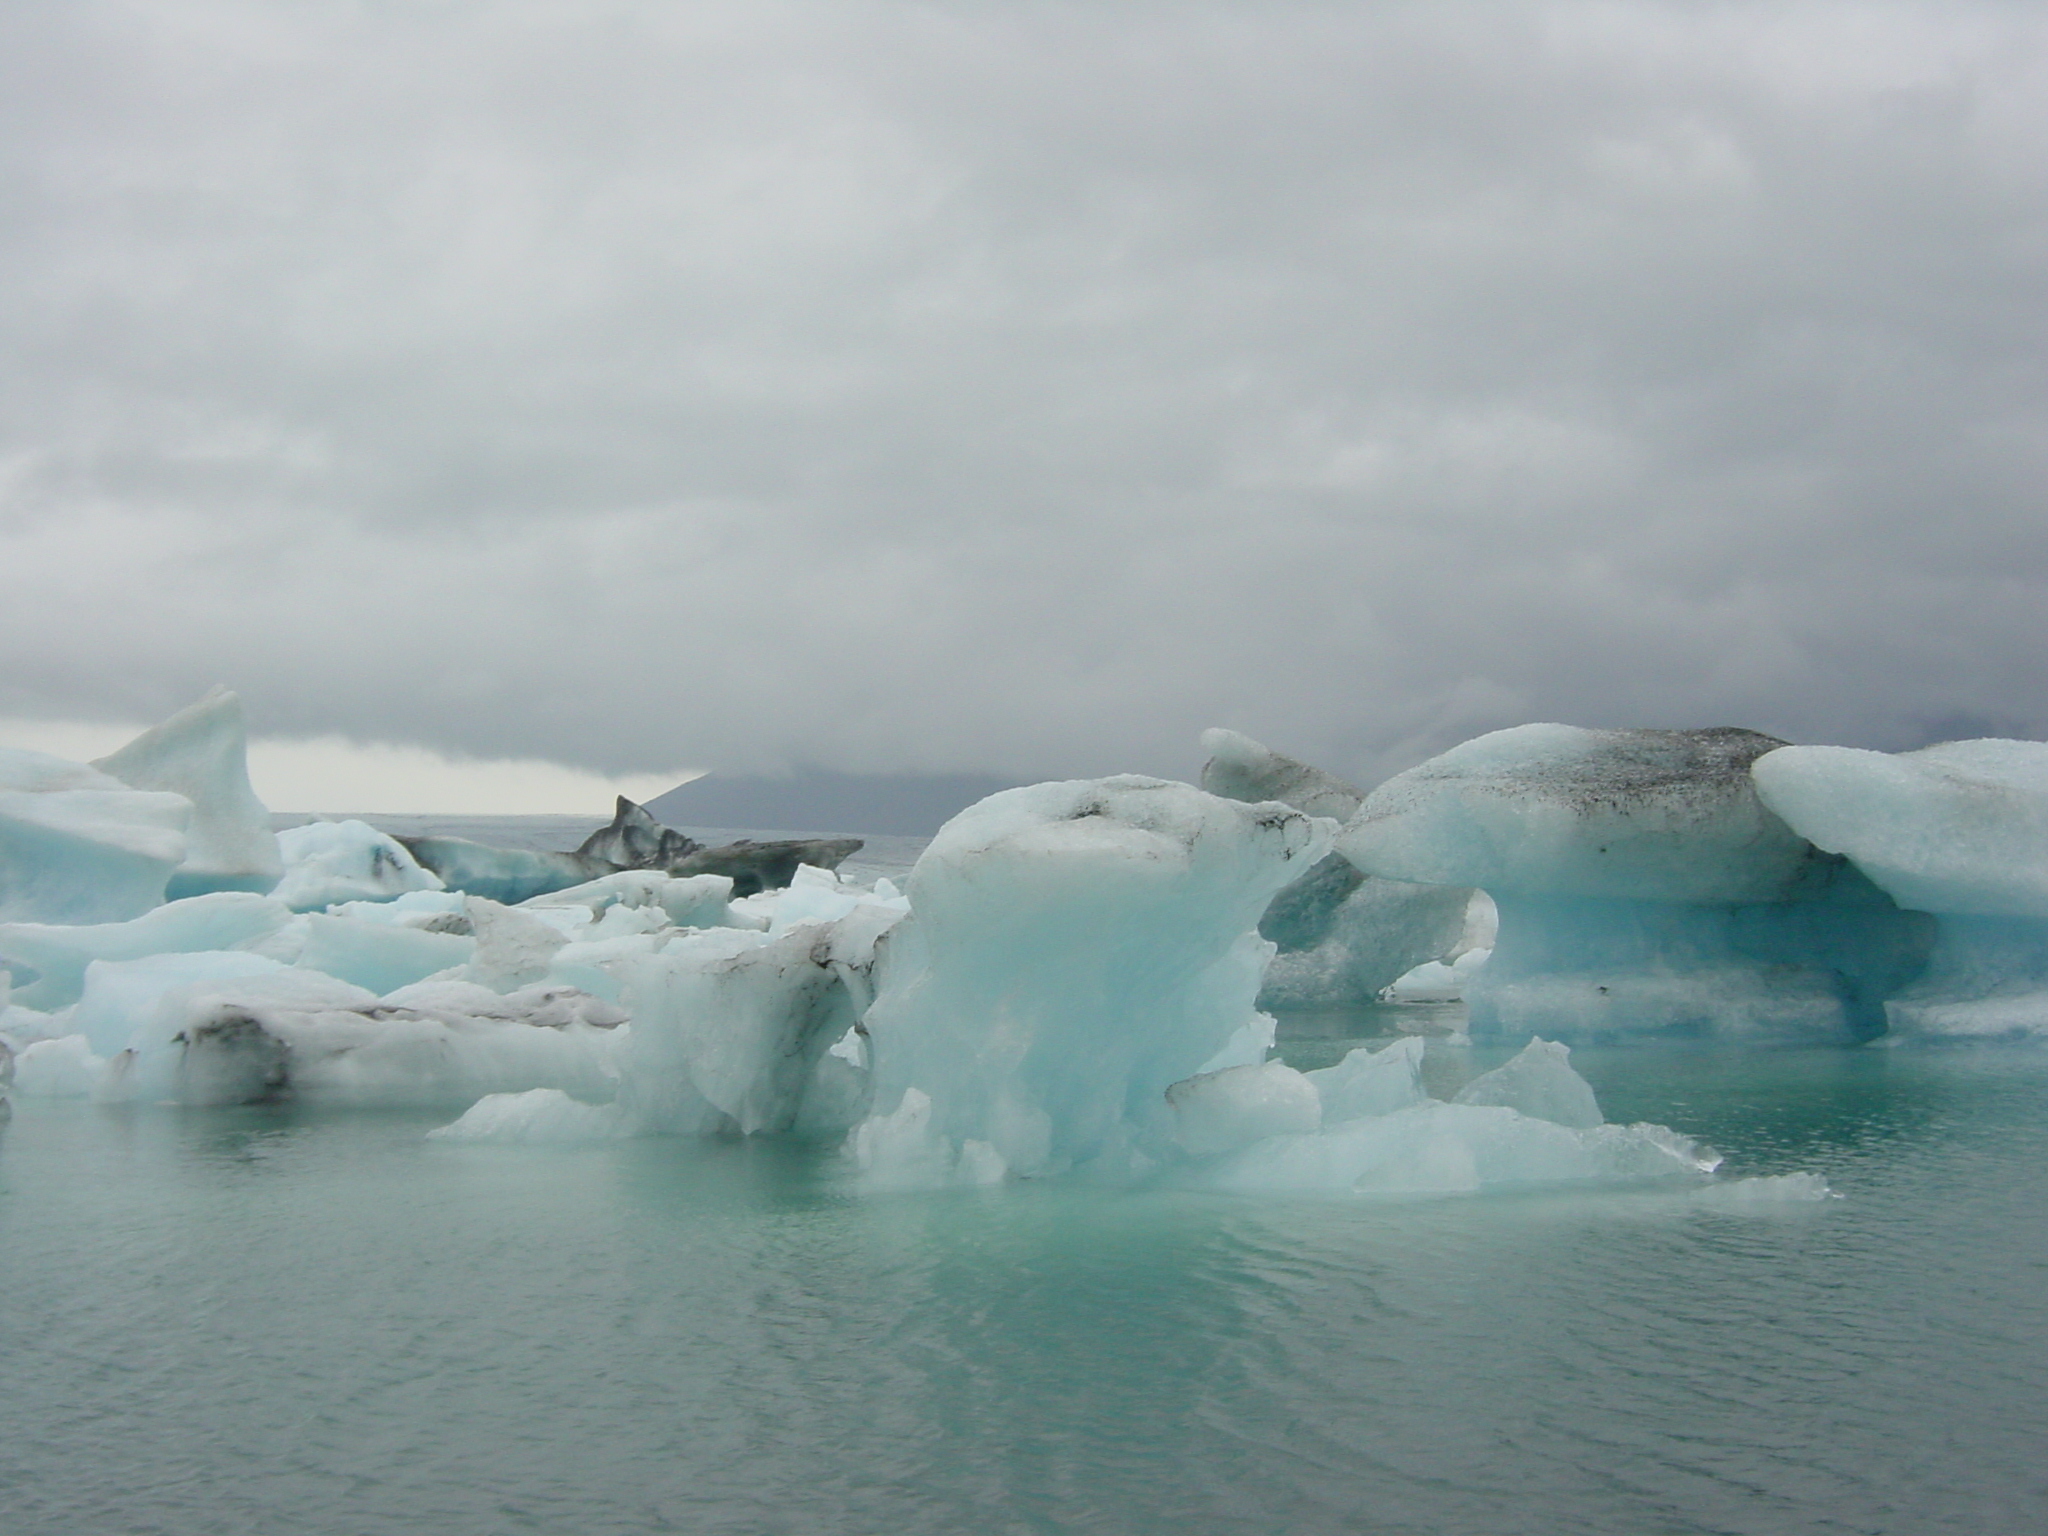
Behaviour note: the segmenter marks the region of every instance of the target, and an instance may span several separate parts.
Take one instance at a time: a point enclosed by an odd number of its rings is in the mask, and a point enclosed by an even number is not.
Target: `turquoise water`
[[[1655,1118],[1714,1142],[1739,1173],[1822,1172],[1843,1198],[1740,1216],[1645,1191],[1381,1203],[1223,1199],[1056,1183],[934,1196],[851,1197],[828,1153],[784,1145],[650,1140],[580,1151],[447,1146],[422,1139],[435,1117],[22,1105],[0,1140],[0,1528],[13,1536],[113,1533],[869,1532],[1937,1533],[2038,1531],[2048,1495],[2048,1062],[2040,1053],[1787,1052],[1745,1056],[1648,1050],[1575,1054],[1614,1119]],[[1286,1049],[1302,1065],[1343,1049],[1340,1020],[1306,1022]]]

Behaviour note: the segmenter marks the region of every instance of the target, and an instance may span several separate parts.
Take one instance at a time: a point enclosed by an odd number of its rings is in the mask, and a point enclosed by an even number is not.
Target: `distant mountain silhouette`
[[[780,778],[706,775],[646,802],[646,809],[667,826],[752,829],[819,834],[930,835],[960,810],[997,791],[1015,786],[1016,780],[986,775],[858,775],[811,770]]]

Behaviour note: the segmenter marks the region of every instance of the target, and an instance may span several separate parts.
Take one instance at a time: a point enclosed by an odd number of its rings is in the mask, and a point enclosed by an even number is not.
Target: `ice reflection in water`
[[[2038,1452],[2048,1340],[2043,1056],[1979,1051],[1726,1052],[1576,1051],[1612,1120],[1655,1119],[1715,1143],[1741,1174],[1820,1171],[1844,1199],[1731,1216],[1664,1192],[1544,1194],[1407,1204],[1229,1199],[1048,1184],[933,1196],[850,1197],[818,1152],[767,1144],[646,1141],[580,1151],[450,1147],[422,1140],[433,1117],[23,1108],[0,1141],[0,1460],[9,1536],[130,1529],[170,1532],[826,1532],[1356,1530],[1403,1532],[1975,1532],[2031,1529],[2048,1487]]]

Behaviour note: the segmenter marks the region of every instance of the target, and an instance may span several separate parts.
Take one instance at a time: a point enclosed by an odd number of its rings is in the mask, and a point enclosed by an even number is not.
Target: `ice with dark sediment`
[[[1757,797],[1750,764],[1784,743],[1752,731],[1598,730],[1535,724],[1482,736],[1385,782],[1369,795],[1338,837],[1339,850],[1363,869],[1390,877],[1483,887],[1498,905],[1498,944],[1467,990],[1475,1031],[1585,1039],[1649,1033],[1846,1043],[1884,1032],[1884,1002],[1921,972],[1932,944],[1932,923],[1901,908],[1850,863],[1802,838]]]
[[[1368,1001],[1420,964],[1457,957],[1471,891],[1367,875],[1340,854],[1332,852],[1274,896],[1259,924],[1259,932],[1277,946],[1260,998],[1263,1007],[1286,1008]],[[1275,801],[1311,815],[1347,821],[1365,798],[1363,792],[1333,775],[1276,752],[1238,732],[1212,728],[1200,738],[1206,758],[1200,783],[1207,792],[1250,803]]]
[[[548,852],[499,848],[451,836],[419,835],[402,839],[409,853],[451,887],[506,903],[517,903],[624,871],[657,871],[678,879],[717,874],[733,881],[733,894],[744,896],[788,886],[798,866],[835,869],[863,845],[857,838],[751,841],[709,847],[657,821],[644,807],[620,795],[612,822],[592,834],[573,852]]]

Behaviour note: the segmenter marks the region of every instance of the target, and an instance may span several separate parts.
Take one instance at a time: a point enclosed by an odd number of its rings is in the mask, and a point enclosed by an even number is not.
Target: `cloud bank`
[[[1367,780],[1483,729],[1540,717],[1597,725],[1743,724],[1794,738],[1901,748],[1956,734],[2048,735],[2048,280],[2048,20],[2007,4],[816,5],[81,3],[0,13],[0,585],[0,716],[154,720],[221,680],[242,692],[259,735],[344,737],[623,775],[668,769],[1191,773],[1199,728],[1223,723]]]

